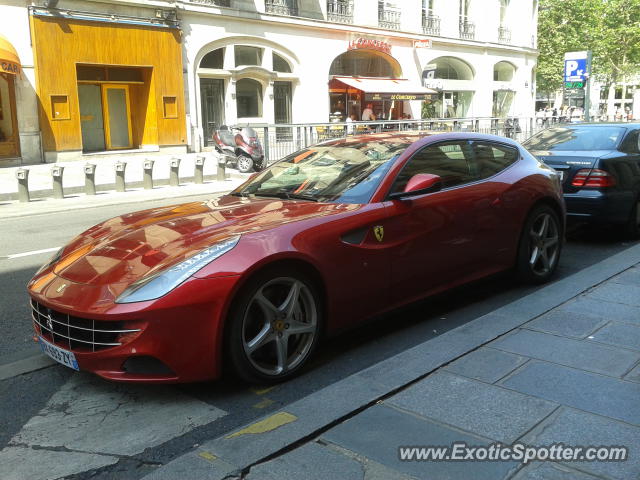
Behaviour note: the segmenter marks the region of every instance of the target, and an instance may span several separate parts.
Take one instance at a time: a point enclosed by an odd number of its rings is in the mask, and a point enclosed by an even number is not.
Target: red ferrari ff
[[[402,305],[497,272],[514,268],[521,280],[541,283],[551,278],[558,264],[563,241],[565,210],[558,174],[510,139],[480,134],[452,133],[430,135],[399,133],[344,138],[304,149],[286,157],[219,199],[135,212],[98,224],[75,238],[38,271],[28,285],[36,334],[44,352],[73,369],[90,371],[110,380],[144,382],[188,382],[217,378],[225,366],[247,381],[277,382],[298,373],[311,356],[320,338]]]

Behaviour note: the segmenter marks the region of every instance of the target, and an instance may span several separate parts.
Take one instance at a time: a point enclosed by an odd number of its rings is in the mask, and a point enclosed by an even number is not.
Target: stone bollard
[[[143,183],[144,189],[153,189],[153,171],[154,159],[145,159],[143,165],[144,174],[143,179]]]
[[[29,169],[20,168],[16,170],[16,177],[18,181],[18,198],[19,202],[30,202],[30,196],[29,192],[28,183]]]
[[[126,162],[119,161],[115,163],[116,185],[116,192],[126,192],[125,178]]]
[[[84,165],[85,181],[85,195],[96,195],[95,176],[96,164],[87,163]]]
[[[195,161],[195,165],[194,180],[195,184],[204,184],[204,175],[203,171],[206,157],[203,155],[197,155]]]
[[[226,167],[227,157],[225,154],[221,154],[218,156],[217,171],[217,181],[225,181],[226,179]]]
[[[170,164],[170,186],[179,186],[179,167],[181,159],[176,157],[171,159]]]
[[[60,199],[64,198],[63,181],[63,175],[64,167],[59,165],[53,165],[51,169],[52,178],[53,182],[53,197],[56,199]]]

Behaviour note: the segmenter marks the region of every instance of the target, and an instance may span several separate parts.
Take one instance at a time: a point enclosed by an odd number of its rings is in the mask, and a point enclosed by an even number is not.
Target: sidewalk
[[[211,441],[177,459],[145,478],[153,480],[187,478],[240,478],[252,480],[323,479],[430,479],[592,480],[598,478],[629,480],[640,478],[640,244],[602,262],[548,286],[520,300],[330,386],[232,434]],[[399,461],[400,446],[449,446],[455,442],[464,442],[469,446],[485,446],[495,442],[510,446],[519,441],[532,446],[548,446],[560,442],[567,446],[625,446],[630,450],[627,461],[532,462],[527,465],[517,461]]]

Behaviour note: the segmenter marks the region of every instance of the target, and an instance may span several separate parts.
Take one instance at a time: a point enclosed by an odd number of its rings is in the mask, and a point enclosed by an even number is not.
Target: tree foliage
[[[582,0],[578,3],[565,0],[541,0],[539,9],[538,40],[539,56],[537,70],[538,91],[552,92],[562,87],[563,77],[564,53],[572,51],[592,50],[593,54],[592,74],[607,83],[618,82],[632,75],[640,73],[640,0]]]

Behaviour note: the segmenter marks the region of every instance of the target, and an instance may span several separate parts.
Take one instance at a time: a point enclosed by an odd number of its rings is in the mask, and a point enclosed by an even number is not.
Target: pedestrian
[[[558,110],[555,106],[553,109],[552,116],[552,123],[557,123],[558,119]]]
[[[362,113],[361,120],[366,121],[375,121],[376,117],[373,111],[373,106],[370,102],[363,111]]]
[[[352,114],[346,118],[346,123],[347,121],[346,130],[347,135],[353,135],[354,131],[354,127],[355,127],[353,123],[356,119],[356,118],[355,114]]]

